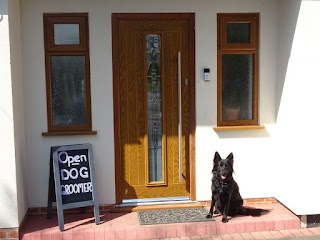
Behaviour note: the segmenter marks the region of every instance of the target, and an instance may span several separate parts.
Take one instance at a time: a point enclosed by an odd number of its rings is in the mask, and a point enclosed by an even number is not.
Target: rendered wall
[[[219,151],[222,157],[226,157],[232,151],[235,157],[234,164],[235,173],[234,176],[240,187],[242,197],[247,198],[274,197],[276,193],[273,187],[273,180],[268,177],[272,169],[273,161],[277,161],[272,156],[272,139],[275,120],[275,111],[274,107],[276,75],[277,31],[277,1],[240,1],[217,1],[207,6],[203,6],[204,10],[197,15],[196,37],[197,47],[197,55],[196,60],[197,64],[196,107],[197,116],[196,151],[197,183],[197,198],[200,200],[206,200],[210,199],[210,185],[212,162],[215,151]],[[216,24],[216,12],[260,12],[260,46],[259,69],[259,114],[260,124],[265,126],[265,129],[255,130],[214,131],[212,127],[216,125],[217,111],[217,85],[216,81],[217,75]],[[210,67],[212,78],[211,82],[204,82],[201,75],[203,67]]]
[[[283,69],[290,56],[286,36],[286,32],[292,33],[294,27],[291,22],[298,19],[300,1],[279,0],[198,0],[177,0],[162,2],[139,0],[113,0],[109,1],[97,0],[86,1],[82,0],[57,1],[41,0],[26,0],[21,2],[22,22],[24,91],[27,164],[27,186],[29,206],[34,207],[46,206],[49,169],[49,146],[88,142],[93,143],[99,200],[100,204],[115,203],[115,195],[113,122],[111,14],[121,12],[195,12],[196,20],[196,153],[196,178],[197,200],[209,200],[212,159],[215,151],[219,151],[223,157],[233,151],[235,158],[235,177],[239,184],[243,198],[280,197],[287,196],[286,201],[290,198],[292,202],[297,203],[295,185],[289,188],[284,186],[284,182],[295,183],[296,171],[291,172],[285,167],[293,162],[298,163],[304,153],[309,152],[309,160],[312,152],[307,143],[311,134],[301,133],[301,116],[293,111],[287,117],[283,109],[291,109],[292,104],[283,105],[282,96],[285,92],[297,91],[285,86],[288,78]],[[91,81],[93,129],[99,131],[96,136],[41,137],[41,133],[47,131],[46,94],[43,37],[43,13],[55,13],[58,12],[89,12]],[[259,61],[260,87],[259,114],[260,124],[264,125],[266,129],[220,132],[216,132],[212,129],[216,124],[216,73],[217,59],[216,12],[260,12],[260,56]],[[211,68],[211,81],[205,83],[202,77],[205,66]],[[283,149],[283,143],[290,140],[296,144]],[[309,177],[308,171],[303,171],[300,176],[305,178]],[[286,125],[288,121],[293,123],[290,128]],[[287,151],[293,151],[288,159]],[[295,131],[285,134],[286,129]],[[310,203],[315,213],[317,209],[313,208],[314,202]],[[297,204],[291,204],[295,211]],[[297,103],[301,108],[306,104]],[[290,28],[285,28],[288,21]],[[305,96],[299,95],[300,101]],[[296,68],[292,68],[294,76]],[[314,163],[314,158],[309,163]]]
[[[320,86],[319,77],[320,33],[317,29],[320,23],[320,2],[307,0],[299,1],[279,1],[279,17],[280,21],[279,30],[279,60],[277,98],[278,107],[277,116],[276,155],[278,159],[277,170],[276,176],[278,176],[278,187],[284,191],[279,191],[278,199],[284,203],[297,214],[301,215],[314,214],[320,214],[320,196],[317,185],[319,180],[320,158],[318,153],[319,147],[318,137],[320,133],[320,129],[317,127],[320,117],[320,111],[314,109],[319,109],[320,96],[319,92]]]
[[[261,53],[260,57],[261,89],[261,99],[269,99],[261,102],[260,120],[262,124],[271,124],[275,122],[274,99],[274,93],[276,77],[276,46],[277,6],[276,1],[267,1],[245,0],[237,5],[238,1],[184,1],[176,0],[165,3],[145,1],[98,1],[77,1],[77,5],[70,1],[26,0],[22,2],[23,65],[26,114],[26,125],[28,172],[28,198],[31,206],[45,206],[46,202],[48,172],[49,150],[53,145],[89,142],[93,144],[96,163],[97,183],[100,203],[115,203],[115,197],[113,127],[112,64],[111,18],[112,12],[195,12],[196,16],[196,113],[197,129],[196,142],[197,200],[210,200],[210,186],[212,159],[215,150],[220,150],[223,156],[233,150],[235,157],[235,165],[236,177],[239,182],[244,197],[266,197],[273,196],[273,189],[265,179],[268,173],[260,173],[254,168],[262,168],[267,169],[270,161],[267,153],[270,146],[270,133],[266,130],[225,133],[220,136],[211,129],[216,123],[216,12],[261,12]],[[98,136],[93,136],[42,137],[41,133],[47,130],[44,55],[42,14],[49,12],[89,12],[92,107],[93,129],[98,131]],[[209,83],[202,80],[202,72],[204,67],[211,67],[212,79]]]
[[[24,170],[23,163],[25,159],[24,122],[23,99],[23,87],[21,75],[21,49],[19,1],[13,0],[8,1],[4,0],[0,0],[0,73],[1,77],[0,86],[0,152],[1,155],[0,160],[1,167],[0,172],[0,228],[15,228],[19,226],[27,210],[27,206],[24,181]]]
[[[20,4],[20,0],[10,0],[8,5],[9,13],[9,26],[11,65],[12,88],[13,100],[14,133],[15,154],[16,166],[16,189],[17,193],[18,215],[18,220],[20,225],[28,209],[25,179],[26,179],[26,153],[25,149],[26,145],[25,138],[25,132],[24,113],[25,115],[24,102],[22,67],[22,57],[21,34]]]

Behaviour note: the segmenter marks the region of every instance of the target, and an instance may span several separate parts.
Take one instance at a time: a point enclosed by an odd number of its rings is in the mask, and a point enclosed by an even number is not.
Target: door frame
[[[119,102],[120,104],[119,81],[120,74],[119,43],[119,25],[121,20],[176,20],[188,20],[189,44],[189,86],[189,98],[190,102],[189,111],[190,115],[189,134],[189,152],[190,180],[189,178],[190,186],[190,200],[196,200],[195,150],[195,14],[193,13],[112,13],[112,50],[113,72],[113,95],[114,129],[114,140],[115,162],[115,189],[116,203],[117,205],[122,203],[122,199],[121,195],[122,191],[121,177],[122,167],[122,161],[120,151],[120,109]]]

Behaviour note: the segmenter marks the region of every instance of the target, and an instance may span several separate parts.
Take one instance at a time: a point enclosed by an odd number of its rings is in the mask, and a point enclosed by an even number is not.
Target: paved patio
[[[113,212],[105,211],[100,213],[101,224],[97,226],[94,222],[94,217],[92,212],[83,214],[79,213],[71,213],[65,214],[65,231],[61,232],[58,226],[58,221],[55,213],[52,219],[48,220],[45,214],[39,215],[32,215],[28,217],[20,232],[20,239],[25,240],[37,240],[41,239],[60,240],[82,240],[93,239],[97,240],[130,239],[270,239],[281,238],[299,236],[311,236],[320,234],[319,228],[300,229],[300,222],[299,218],[281,204],[277,202],[271,202],[269,203],[248,203],[247,206],[260,208],[269,209],[269,213],[261,217],[239,216],[232,218],[229,222],[225,224],[221,222],[221,216],[216,216],[215,221],[205,222],[177,223],[171,224],[145,225],[140,225],[137,212]]]

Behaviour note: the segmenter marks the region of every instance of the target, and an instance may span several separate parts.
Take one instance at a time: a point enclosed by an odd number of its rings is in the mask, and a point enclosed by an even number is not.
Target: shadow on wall
[[[226,138],[259,138],[270,137],[270,136],[269,132],[265,129],[256,129],[255,131],[249,130],[228,131],[216,131],[216,133],[221,139]]]
[[[279,1],[279,14],[278,37],[278,59],[277,80],[277,84],[276,88],[277,92],[276,103],[276,119],[278,119],[279,110],[286,77],[287,71],[293,43],[294,38],[302,0],[298,0],[292,1],[286,0],[288,1]]]

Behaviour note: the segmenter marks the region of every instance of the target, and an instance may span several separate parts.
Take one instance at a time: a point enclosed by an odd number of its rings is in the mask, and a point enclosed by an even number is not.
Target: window
[[[63,134],[94,134],[97,132],[92,132],[91,108],[90,87],[89,51],[88,34],[88,14],[83,13],[79,14],[44,14],[44,30],[45,50],[46,72],[47,104],[48,132],[42,135]]]
[[[222,13],[217,15],[218,27],[218,37],[217,82],[217,111],[217,126],[233,126],[258,125],[258,74],[259,30],[259,13],[226,14]]]

